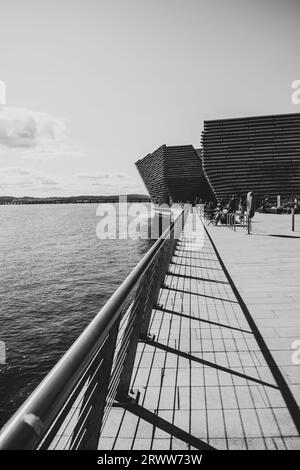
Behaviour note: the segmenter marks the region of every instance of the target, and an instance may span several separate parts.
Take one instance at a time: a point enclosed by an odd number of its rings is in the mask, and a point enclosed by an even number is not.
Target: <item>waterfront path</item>
[[[112,409],[99,441],[99,449],[179,449],[300,449],[299,424],[299,366],[292,364],[292,341],[300,338],[299,249],[300,239],[269,236],[258,216],[254,229],[260,234],[249,236],[239,227],[236,233],[225,227],[208,226],[204,238],[201,226],[193,223],[197,214],[190,214],[185,230],[179,241],[158,299],[157,307],[153,309],[150,332],[155,338],[151,341],[139,343],[132,383],[132,391],[141,393],[137,404],[118,404]]]

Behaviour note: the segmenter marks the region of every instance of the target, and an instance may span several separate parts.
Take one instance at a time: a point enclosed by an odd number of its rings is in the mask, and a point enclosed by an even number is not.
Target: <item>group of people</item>
[[[290,197],[290,198],[281,202],[280,197],[278,202],[276,202],[275,198],[270,198],[266,197],[262,199],[259,203],[259,208],[260,212],[265,213],[269,211],[271,209],[277,209],[277,213],[291,213],[292,209],[294,209],[296,213],[300,211],[300,197],[298,196],[293,196],[295,197]]]
[[[233,194],[227,205],[223,200],[218,202],[216,206],[211,202],[207,203],[205,206],[205,211],[210,214],[214,221],[216,226],[221,221],[227,222],[226,221],[227,214],[234,213],[239,211],[242,216],[246,210],[246,199]]]

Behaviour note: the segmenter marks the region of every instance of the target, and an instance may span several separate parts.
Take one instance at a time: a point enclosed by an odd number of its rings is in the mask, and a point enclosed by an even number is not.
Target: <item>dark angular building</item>
[[[176,202],[192,202],[197,198],[201,198],[204,200],[211,200],[214,196],[203,172],[200,154],[200,150],[196,151],[192,145],[176,146],[169,146],[163,145],[155,151],[136,162],[137,168],[149,192],[152,201],[156,203],[161,202],[169,203]]]
[[[300,194],[300,113],[292,114],[263,116],[205,121],[202,137],[202,144],[203,148],[202,159],[203,170],[217,198],[228,200],[233,193],[243,196],[249,191],[253,191],[258,197],[274,197],[278,195],[289,198]]]

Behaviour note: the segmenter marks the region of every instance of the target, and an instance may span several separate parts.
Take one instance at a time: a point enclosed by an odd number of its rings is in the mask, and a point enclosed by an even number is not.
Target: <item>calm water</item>
[[[8,419],[77,337],[142,256],[149,248],[149,240],[99,240],[96,235],[96,226],[100,219],[96,215],[97,205],[91,204],[64,205],[0,206],[0,340],[5,341],[7,349],[7,365],[0,365],[0,426]],[[143,230],[147,230],[147,217],[142,219]]]

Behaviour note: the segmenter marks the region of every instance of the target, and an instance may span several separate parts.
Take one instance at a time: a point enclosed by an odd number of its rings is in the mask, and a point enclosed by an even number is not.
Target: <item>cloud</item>
[[[31,159],[42,160],[57,157],[71,157],[82,156],[83,152],[71,146],[68,142],[67,135],[67,122],[64,118],[53,116],[48,114],[21,108],[2,106],[0,109],[0,151],[2,154],[12,152],[16,153],[22,157]]]
[[[101,182],[101,181],[109,178],[111,176],[107,173],[103,173],[105,174],[79,174],[75,177],[79,180],[91,182]]]
[[[19,196],[39,193],[42,195],[49,190],[49,187],[54,188],[58,186],[57,180],[49,176],[37,171],[24,168],[14,167],[10,167],[8,168],[0,169],[0,195],[6,195]]]
[[[101,183],[104,181],[102,180],[111,179],[117,180],[121,178],[127,178],[129,177],[125,174],[115,173],[110,172],[112,173],[96,173],[91,174],[87,173],[82,173],[74,176],[79,180],[88,181],[97,183]]]
[[[81,173],[72,175],[67,178],[60,178],[34,170],[22,167],[9,167],[0,169],[0,196],[61,196],[84,195],[105,195],[118,194],[139,193],[146,194],[145,189],[139,177],[134,177],[129,175],[117,173]]]

